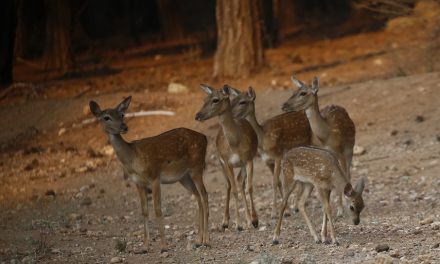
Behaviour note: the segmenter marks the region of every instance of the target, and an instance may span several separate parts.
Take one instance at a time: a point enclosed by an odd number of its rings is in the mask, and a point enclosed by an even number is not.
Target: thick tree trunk
[[[217,0],[216,10],[217,28],[218,32],[217,49],[214,61],[214,76],[225,76],[236,77],[245,75],[249,75],[251,71],[255,70],[262,66],[264,62],[264,58],[262,42],[260,17],[258,7],[259,7],[258,0]]]
[[[3,0],[0,4],[0,89],[6,87],[13,82],[13,64],[14,42],[15,38],[16,16],[16,8],[14,0]]]
[[[71,15],[70,0],[45,0],[46,22],[46,26],[45,61],[45,68],[59,70],[64,73],[68,71],[72,64],[71,43],[70,37],[71,31]]]

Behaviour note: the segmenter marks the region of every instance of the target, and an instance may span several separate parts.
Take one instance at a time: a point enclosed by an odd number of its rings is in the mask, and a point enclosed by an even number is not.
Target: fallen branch
[[[157,115],[174,116],[175,114],[176,113],[171,111],[157,110],[153,110],[151,111],[142,111],[129,113],[125,114],[125,117],[137,117],[148,116]],[[97,121],[97,119],[95,118],[88,118],[90,119],[86,119],[81,122],[84,125],[92,123]]]

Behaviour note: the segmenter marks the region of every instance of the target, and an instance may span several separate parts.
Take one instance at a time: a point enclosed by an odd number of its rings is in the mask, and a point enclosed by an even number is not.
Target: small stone
[[[414,144],[412,143],[414,143],[412,139],[407,139],[409,140],[406,140],[402,143],[407,146]]]
[[[53,248],[51,251],[52,254],[60,254],[61,252],[61,250],[56,248]]]
[[[112,259],[111,257],[110,263],[119,263],[123,262],[123,259],[119,257],[113,257]]]
[[[392,130],[390,134],[392,136],[396,136],[398,134],[398,130]]]
[[[385,244],[379,244],[381,245],[377,245],[375,249],[377,253],[378,251],[378,253],[380,252],[387,251],[391,248],[387,245]]]
[[[265,226],[261,226],[259,229],[259,231],[264,231],[268,228]]]
[[[86,197],[81,201],[80,205],[83,206],[88,206],[92,204],[92,199],[90,197]]]
[[[189,91],[188,87],[182,84],[178,83],[169,83],[167,91],[170,93],[185,93]]]
[[[434,221],[436,222],[432,222],[430,225],[433,230],[439,230],[440,228],[440,221]]]
[[[439,248],[440,247],[440,243],[436,243],[431,247],[434,249]]]
[[[361,146],[355,145],[353,150],[353,154],[356,155],[364,155],[366,152],[365,148]]]
[[[162,258],[166,258],[169,257],[169,253],[166,251],[164,252],[162,252],[161,255]]]
[[[425,120],[424,116],[418,115],[417,115],[415,120],[416,120],[417,123],[420,123],[425,121]]]
[[[58,132],[58,136],[64,135],[63,134],[67,131],[66,130],[65,128],[61,128]]]
[[[346,252],[346,256],[350,257],[354,257],[355,256],[355,252],[350,250],[351,251],[348,251]]]
[[[427,217],[429,218],[426,218],[420,221],[419,224],[421,225],[425,225],[433,223],[433,218],[431,217]]]

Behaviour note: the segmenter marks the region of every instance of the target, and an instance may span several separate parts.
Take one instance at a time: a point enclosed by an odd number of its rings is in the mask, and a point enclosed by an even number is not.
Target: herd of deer
[[[319,110],[318,99],[319,78],[315,77],[310,87],[297,79],[291,78],[298,90],[281,106],[284,113],[259,124],[255,114],[255,92],[251,86],[246,93],[226,85],[218,90],[202,84],[201,87],[207,95],[201,109],[195,116],[196,121],[202,121],[218,116],[220,127],[216,140],[216,145],[220,162],[226,182],[226,197],[222,228],[229,227],[229,206],[231,190],[234,197],[235,211],[235,228],[240,231],[243,227],[240,215],[240,201],[244,203],[247,226],[258,227],[258,218],[255,207],[253,193],[253,161],[258,152],[273,174],[273,195],[272,218],[278,218],[272,243],[278,243],[282,219],[287,206],[290,194],[295,191],[295,208],[300,211],[316,243],[320,242],[338,244],[335,233],[330,202],[330,192],[335,189],[337,196],[337,215],[342,216],[344,207],[355,225],[359,224],[361,212],[364,206],[362,195],[364,187],[364,179],[360,177],[353,188],[350,182],[350,169],[355,139],[355,125],[344,108],[332,105]],[[160,184],[179,182],[196,197],[198,205],[198,234],[196,246],[209,245],[208,222],[209,215],[208,196],[203,180],[206,150],[208,142],[205,135],[186,128],[177,128],[155,136],[127,143],[120,135],[129,131],[124,121],[124,114],[130,103],[132,97],[127,97],[115,108],[101,110],[96,102],[90,101],[90,109],[100,122],[123,167],[124,175],[134,181],[140,196],[144,225],[144,246],[149,247],[148,190],[152,189],[153,203],[161,241],[161,251],[166,250],[166,245],[161,207],[161,197]],[[305,203],[314,187],[322,204],[323,218],[321,233],[319,238],[305,210]],[[277,205],[278,191],[282,198],[282,206]],[[330,230],[330,242],[327,236],[327,224]],[[239,168],[239,172],[236,176],[233,168]],[[283,177],[280,182],[281,170]]]

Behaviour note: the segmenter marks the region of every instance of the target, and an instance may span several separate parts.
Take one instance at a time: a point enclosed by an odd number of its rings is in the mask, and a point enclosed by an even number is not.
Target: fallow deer
[[[258,123],[255,112],[255,104],[256,94],[253,88],[250,86],[247,92],[241,92],[235,88],[229,87],[235,97],[232,101],[233,113],[234,117],[239,119],[244,118],[251,124],[257,134],[259,150],[261,157],[270,169],[273,175],[272,183],[273,191],[273,197],[272,218],[275,218],[278,212],[277,199],[277,189],[278,187],[282,198],[281,185],[279,179],[281,168],[281,163],[284,153],[295,147],[307,145],[311,145],[311,132],[309,122],[303,111],[285,113],[271,118],[267,120],[261,125]]]
[[[313,145],[332,150],[337,154],[343,168],[348,176],[350,175],[349,171],[350,169],[355,141],[355,127],[354,123],[344,108],[340,106],[334,105],[327,106],[320,110],[318,102],[319,78],[314,76],[311,87],[292,77],[292,81],[298,88],[294,93],[282,106],[283,111],[288,112],[296,112],[305,110],[306,115],[309,121],[313,136],[312,137]],[[337,195],[338,201],[338,210],[337,215],[342,217],[342,200],[341,195]]]
[[[248,226],[252,225],[258,227],[258,219],[253,200],[253,160],[257,151],[258,140],[254,130],[247,120],[234,120],[229,97],[230,93],[229,87],[225,86],[221,89],[217,90],[201,83],[201,87],[207,95],[200,111],[196,114],[195,119],[199,121],[203,121],[218,116],[220,127],[216,140],[216,145],[227,186],[224,215],[222,223],[222,228],[227,228],[229,224],[229,204],[231,188],[234,197],[235,203],[236,229],[240,231],[242,228],[239,212],[239,200],[237,188],[240,190],[244,202],[247,222]],[[251,211],[250,213],[249,208],[244,188],[245,184],[249,195]],[[237,175],[238,185],[233,170],[235,168],[240,168],[240,173]]]
[[[198,235],[196,246],[209,244],[208,227],[209,210],[208,205],[208,197],[203,180],[203,174],[205,166],[205,159],[207,144],[207,139],[205,135],[186,128],[179,128],[168,131],[159,135],[130,142],[125,141],[121,135],[128,132],[128,128],[124,121],[124,114],[130,104],[131,96],[129,96],[116,107],[102,110],[96,102],[90,101],[90,110],[96,116],[114,149],[117,156],[123,167],[124,174],[134,182],[139,193],[144,221],[144,245],[148,250],[150,238],[148,220],[148,188],[152,189],[153,204],[161,241],[161,251],[166,251],[166,245],[161,204],[161,196],[160,183],[164,184],[179,182],[190,192],[195,196],[198,204]]]
[[[309,146],[295,148],[285,154],[282,165],[282,168],[284,177],[285,191],[281,208],[280,208],[278,221],[274,231],[273,244],[278,244],[283,213],[287,206],[288,200],[297,183],[302,183],[303,189],[299,199],[298,206],[299,210],[308,226],[311,234],[316,243],[322,242],[327,244],[327,220],[329,225],[331,241],[334,244],[338,244],[335,234],[330,204],[329,200],[331,191],[334,189],[340,193],[344,193],[347,207],[347,211],[351,217],[353,224],[358,225],[360,221],[360,214],[364,207],[362,195],[364,187],[364,179],[360,178],[356,183],[354,189],[350,183],[349,177],[339,163],[337,155],[334,151]],[[319,239],[313,226],[305,210],[305,203],[314,186],[317,190],[322,205],[323,213],[323,220],[321,232],[321,239]]]

